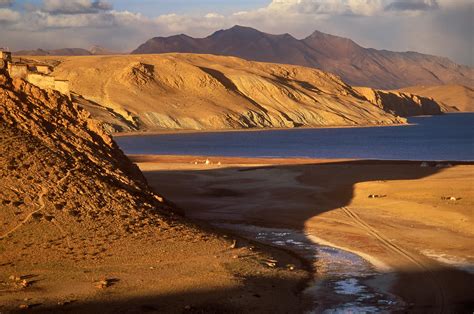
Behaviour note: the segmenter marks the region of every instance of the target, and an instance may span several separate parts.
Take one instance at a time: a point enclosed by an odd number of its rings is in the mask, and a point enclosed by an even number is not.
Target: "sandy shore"
[[[313,240],[317,239],[352,252],[356,252],[376,265],[381,273],[396,274],[395,280],[389,286],[390,291],[403,299],[413,311],[430,312],[436,309],[442,312],[462,312],[468,310],[473,304],[474,233],[474,166],[468,163],[460,164],[454,163],[452,167],[420,167],[420,162],[388,161],[241,158],[231,158],[180,156],[131,156],[144,172],[150,184],[179,206],[186,209],[188,217],[214,222],[227,222],[277,228],[285,228],[302,232]],[[387,281],[381,283],[374,280],[373,285],[387,285]]]

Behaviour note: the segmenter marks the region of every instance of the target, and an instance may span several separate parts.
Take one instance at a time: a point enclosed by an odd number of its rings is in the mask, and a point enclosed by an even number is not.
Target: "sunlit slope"
[[[55,58],[62,62],[55,68],[53,76],[70,81],[72,91],[97,104],[111,109],[128,121],[131,127],[148,130],[165,128],[180,129],[220,129],[266,127],[327,126],[334,125],[372,125],[402,123],[406,121],[370,102],[351,87],[341,81],[337,76],[313,69],[297,66],[250,62],[238,58],[207,55],[179,54],[160,55],[107,56],[69,57]]]

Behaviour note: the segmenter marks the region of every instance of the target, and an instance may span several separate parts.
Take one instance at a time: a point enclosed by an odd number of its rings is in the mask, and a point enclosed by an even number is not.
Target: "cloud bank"
[[[184,33],[194,36],[205,36],[219,29],[230,27],[237,24],[253,27],[271,33],[289,33],[301,39],[316,30],[352,38],[363,46],[401,51],[410,50],[450,57],[460,63],[473,65],[473,38],[471,32],[473,28],[473,2],[469,0],[274,0],[266,6],[245,11],[221,13],[218,11],[200,15],[171,13],[152,17],[140,13],[123,10],[115,10],[111,2],[107,0],[45,0],[35,5],[23,1],[21,7],[12,0],[0,0],[0,23],[2,30],[0,45],[5,45],[18,49],[77,47],[88,47],[95,44],[124,51],[130,51],[149,38]]]

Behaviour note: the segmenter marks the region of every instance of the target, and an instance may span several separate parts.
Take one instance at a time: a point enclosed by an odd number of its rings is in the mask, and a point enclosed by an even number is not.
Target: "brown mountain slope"
[[[88,117],[88,113],[74,105],[65,97],[56,92],[42,90],[21,80],[12,81],[0,71],[0,312],[12,312],[28,308],[43,312],[107,313],[157,311],[169,313],[181,313],[185,307],[200,312],[288,312],[301,305],[297,287],[306,274],[302,271],[271,270],[261,265],[261,260],[268,257],[261,253],[254,253],[243,247],[233,250],[229,249],[230,242],[211,232],[207,232],[172,214],[174,208],[150,191],[141,173],[124,155],[110,137],[103,132],[99,124]],[[301,270],[301,264],[280,252],[274,252],[276,257],[284,263],[296,263]],[[231,258],[236,254],[249,256],[241,259]],[[272,304],[274,299],[283,300],[278,306]],[[258,290],[260,299],[254,296]]]
[[[432,98],[438,102],[443,103],[451,107],[455,107],[461,111],[466,112],[474,112],[474,91],[472,88],[460,85],[441,85],[439,86],[414,86],[401,89],[400,91],[414,94],[426,97]]]
[[[238,58],[188,54],[166,54],[166,55],[90,57],[72,57],[60,58],[60,64],[54,69],[53,76],[70,81],[71,90],[88,100],[108,108],[128,122],[130,129],[152,130],[157,129],[222,129],[264,127],[328,126],[333,125],[369,125],[403,123],[404,119],[394,116],[368,101],[356,91],[344,83],[336,76],[312,69],[295,66],[250,62]]]
[[[156,37],[148,40],[131,53],[138,54],[164,53],[171,52],[206,53],[239,57],[250,60],[299,65],[316,68],[339,75],[348,84],[384,89],[393,89],[411,85],[429,85],[453,83],[473,86],[474,69],[456,64],[448,59],[414,52],[395,52],[364,48],[349,39],[322,33],[317,31],[305,39],[299,40],[288,34],[280,35],[267,34],[248,27],[236,26],[230,29],[219,31],[205,38],[194,38],[184,35],[179,35],[168,37]]]

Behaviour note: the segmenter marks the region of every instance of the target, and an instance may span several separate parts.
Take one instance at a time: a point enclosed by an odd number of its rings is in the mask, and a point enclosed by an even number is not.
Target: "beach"
[[[369,262],[377,276],[364,276],[365,284],[380,292],[396,296],[398,306],[423,311],[437,310],[462,311],[472,306],[474,251],[473,245],[474,191],[472,180],[474,169],[472,163],[426,163],[411,161],[339,160],[250,158],[191,156],[156,156],[132,155],[131,158],[145,174],[149,184],[178,206],[185,209],[186,216],[213,224],[231,224],[290,230],[306,235],[307,241],[352,252]],[[321,301],[324,307],[324,289],[319,289]],[[317,282],[319,267],[314,266],[315,276]]]

